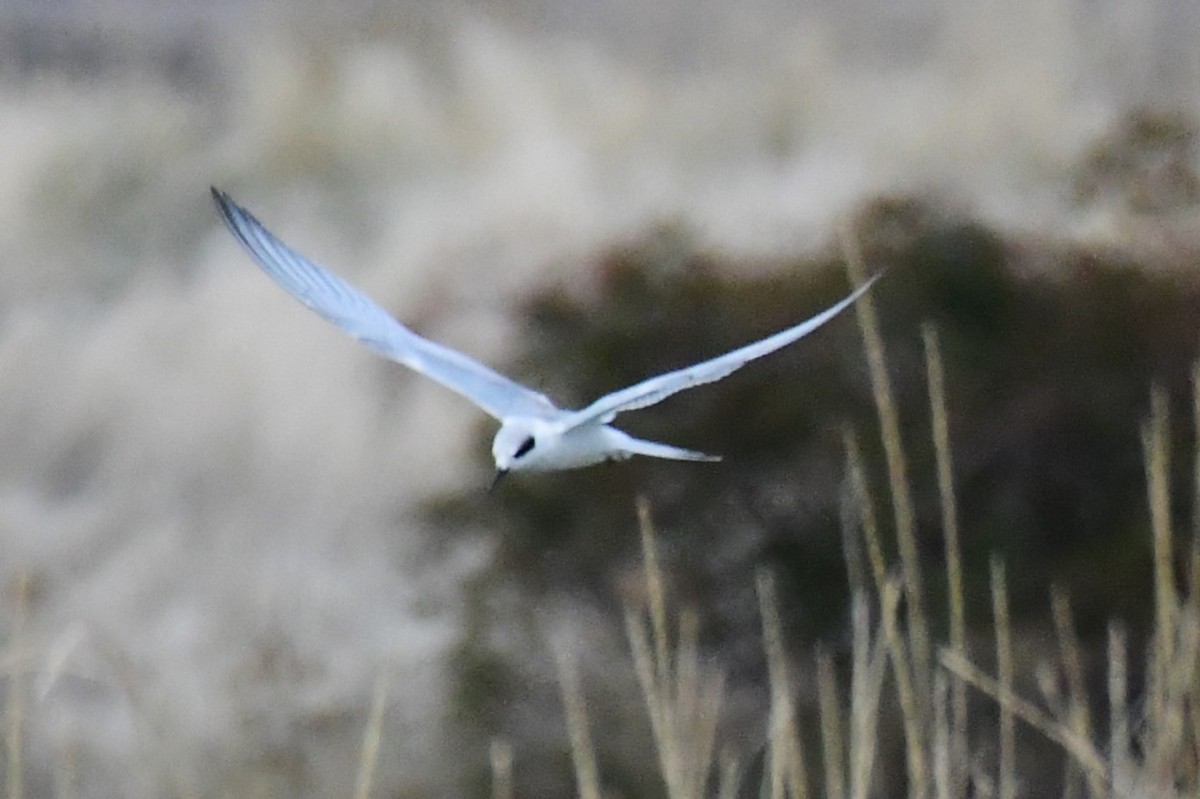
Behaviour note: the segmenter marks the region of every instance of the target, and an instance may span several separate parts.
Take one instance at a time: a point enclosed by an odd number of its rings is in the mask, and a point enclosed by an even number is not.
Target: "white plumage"
[[[502,423],[492,447],[498,478],[510,470],[549,471],[577,468],[608,460],[623,460],[635,454],[679,460],[715,461],[721,458],[633,437],[609,425],[619,413],[651,406],[680,391],[720,380],[752,360],[760,358],[807,335],[840,313],[873,285],[876,275],[828,309],[792,327],[712,359],[651,378],[599,398],[579,411],[559,409],[544,395],[515,382],[462,353],[426,339],[409,330],[361,292],[282,242],[224,193],[214,188],[212,192],[220,214],[231,231],[264,271],[297,299],[383,356],[407,366],[467,398]]]

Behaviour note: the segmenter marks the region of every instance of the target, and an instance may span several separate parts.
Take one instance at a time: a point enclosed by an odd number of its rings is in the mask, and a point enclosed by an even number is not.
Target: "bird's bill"
[[[492,493],[501,481],[508,473],[508,469],[497,469],[493,479],[488,489],[488,494]]]

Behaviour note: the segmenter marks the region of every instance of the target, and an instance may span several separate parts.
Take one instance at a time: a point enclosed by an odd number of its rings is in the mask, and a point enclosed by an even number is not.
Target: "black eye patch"
[[[525,439],[515,452],[514,457],[519,459],[533,449],[536,440],[531,436]]]

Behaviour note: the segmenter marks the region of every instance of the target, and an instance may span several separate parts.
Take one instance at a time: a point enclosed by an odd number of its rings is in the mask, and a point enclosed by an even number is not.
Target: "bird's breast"
[[[524,469],[540,471],[566,470],[584,467],[607,460],[623,457],[625,451],[623,445],[625,434],[605,425],[585,425],[539,441],[537,447],[523,465]]]

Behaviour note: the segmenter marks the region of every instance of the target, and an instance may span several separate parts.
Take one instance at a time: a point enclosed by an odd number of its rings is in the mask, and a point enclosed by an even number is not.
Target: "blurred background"
[[[734,665],[735,711],[761,705],[753,568],[772,564],[827,599],[794,599],[796,644],[843,637],[846,601],[837,531],[844,421],[873,427],[860,339],[849,316],[747,379],[651,413],[634,431],[729,454],[729,471],[667,463],[516,481],[488,499],[490,425],[473,406],[371,354],[302,308],[261,275],[218,222],[207,189],[219,185],[287,241],[356,283],[416,330],[543,388],[566,405],[795,322],[847,291],[836,257],[836,226],[857,219],[873,263],[899,272],[878,287],[905,408],[924,412],[918,326],[927,317],[947,325],[951,405],[978,410],[962,460],[966,546],[980,555],[1012,538],[1042,564],[1040,544],[1089,552],[1088,526],[1119,519],[1143,531],[1137,428],[1155,378],[1184,400],[1196,339],[1194,259],[1200,251],[1193,121],[1200,101],[1200,6],[1184,0],[1026,0],[962,4],[941,0],[596,1],[270,3],[10,0],[0,5],[0,576],[8,607],[0,620],[25,700],[28,794],[101,796],[349,794],[375,680],[391,685],[377,785],[389,797],[482,792],[489,736],[506,735],[550,776],[529,781],[527,795],[559,795],[571,786],[548,639],[571,640],[613,706],[632,685],[619,632],[638,548],[633,497],[644,493],[661,512],[669,564],[716,558],[680,569],[681,595],[712,614],[705,646]],[[643,721],[612,720],[613,773],[633,775],[617,794],[658,795],[636,779]],[[1095,576],[1097,560],[1031,575],[1027,603],[1037,606],[1050,580]],[[1120,609],[1096,600],[1097,620]],[[826,538],[816,558],[804,538]]]

